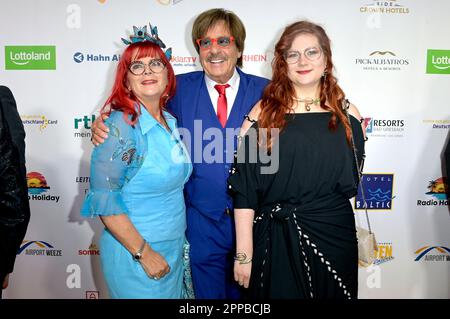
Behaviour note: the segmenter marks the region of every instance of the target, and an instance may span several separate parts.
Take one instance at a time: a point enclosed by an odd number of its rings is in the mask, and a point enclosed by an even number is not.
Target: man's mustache
[[[213,61],[214,60],[224,60],[224,61],[228,60],[228,57],[222,54],[211,54],[207,56],[206,61],[209,62]]]

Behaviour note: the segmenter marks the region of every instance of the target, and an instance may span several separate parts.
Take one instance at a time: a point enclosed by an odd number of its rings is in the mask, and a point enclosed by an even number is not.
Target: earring
[[[327,75],[328,73],[326,69],[325,69],[322,76],[325,81],[327,77]]]

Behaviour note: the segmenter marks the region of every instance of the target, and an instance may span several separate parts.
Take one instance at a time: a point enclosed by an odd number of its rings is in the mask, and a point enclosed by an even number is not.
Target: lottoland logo
[[[5,46],[5,70],[56,70],[56,46]]]
[[[450,74],[450,50],[437,50],[427,49],[427,61],[426,74]]]

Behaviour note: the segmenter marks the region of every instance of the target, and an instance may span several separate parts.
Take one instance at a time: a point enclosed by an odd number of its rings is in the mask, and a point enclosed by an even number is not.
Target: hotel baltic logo
[[[441,50],[427,49],[427,61],[426,74],[450,74],[450,50]]]
[[[354,206],[354,210],[363,210],[366,206],[368,210],[392,210],[392,203],[395,196],[392,196],[393,192],[394,174],[387,173],[383,174],[364,173],[360,184],[363,189],[365,197],[365,202],[362,197],[361,188],[358,189],[358,193],[355,197]]]
[[[5,70],[56,70],[56,46],[5,46]]]
[[[371,0],[373,1],[367,0],[363,0],[366,4],[360,7],[360,13],[379,14],[406,14],[410,13],[409,8],[399,3],[403,2],[405,1],[393,0]]]

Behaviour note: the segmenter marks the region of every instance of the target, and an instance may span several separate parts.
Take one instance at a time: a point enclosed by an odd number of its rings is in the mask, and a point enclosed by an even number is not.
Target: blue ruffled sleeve
[[[105,142],[94,149],[91,158],[90,189],[83,203],[81,210],[81,215],[85,217],[95,217],[100,215],[104,216],[122,214],[127,214],[128,210],[122,197],[122,189],[136,172],[143,160],[143,157],[137,144],[136,135],[132,126],[125,122],[122,112],[114,111],[104,123],[109,127],[109,135]]]

